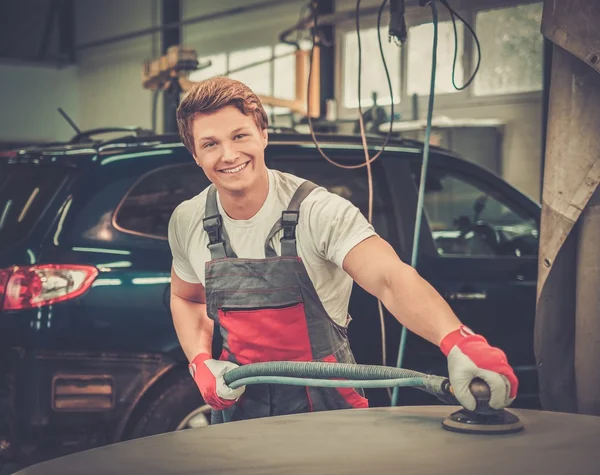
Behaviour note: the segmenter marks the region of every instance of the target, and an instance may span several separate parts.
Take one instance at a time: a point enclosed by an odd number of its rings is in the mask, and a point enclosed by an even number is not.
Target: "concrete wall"
[[[142,61],[160,55],[160,34],[154,34],[84,50],[78,52],[78,91],[80,99],[80,109],[79,116],[82,128],[87,129],[109,126],[138,126],[150,128],[152,123],[152,92],[141,88]],[[75,2],[76,36],[78,45],[146,28],[160,24],[160,2],[156,0],[103,0],[99,2],[95,0],[79,0]],[[162,129],[162,108],[160,99],[157,115],[159,125],[158,130]]]
[[[65,140],[73,136],[75,132],[56,110],[61,106],[75,122],[79,122],[79,97],[77,93],[77,67],[59,69],[53,66],[16,64],[0,64],[0,142],[21,143],[25,142],[30,143]]]
[[[139,126],[150,128],[152,124],[152,92],[142,88],[141,83],[142,64],[145,59],[160,55],[160,35],[156,34],[80,51],[77,56],[77,65],[62,69],[50,66],[27,64],[0,64],[0,142],[38,142],[69,139],[74,132],[55,109],[62,106],[82,130],[110,126]],[[118,0],[79,0],[75,3],[76,43],[80,45],[93,41],[160,24],[160,2],[156,0],[130,0],[126,2]],[[158,100],[157,129],[162,131],[162,101]]]

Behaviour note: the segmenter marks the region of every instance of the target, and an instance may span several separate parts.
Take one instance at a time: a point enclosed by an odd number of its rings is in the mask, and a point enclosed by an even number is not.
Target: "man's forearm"
[[[426,281],[410,266],[403,263],[387,284],[380,294],[382,303],[399,322],[412,332],[417,334],[434,344],[439,345],[444,336],[458,328],[461,323],[447,303],[431,285]]]
[[[171,296],[171,310],[174,326],[181,346],[189,362],[200,353],[205,353],[212,354],[212,341],[214,329],[214,322],[207,316],[206,304],[193,302],[181,298],[173,294]]]

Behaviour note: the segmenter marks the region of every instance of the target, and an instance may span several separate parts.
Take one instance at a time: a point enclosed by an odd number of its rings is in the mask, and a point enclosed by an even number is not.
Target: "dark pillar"
[[[320,85],[321,97],[320,104],[321,118],[324,118],[326,113],[326,101],[335,98],[334,65],[335,55],[335,27],[332,25],[324,25],[320,27],[325,41],[331,42],[331,46],[322,46],[320,53]],[[318,2],[317,10],[320,17],[334,12],[334,0],[322,0]]]
[[[38,60],[44,60],[46,57],[48,47],[52,33],[58,5],[55,0],[51,0],[48,5],[45,22],[44,30],[41,37],[40,46],[39,51],[37,57]]]
[[[163,94],[163,121],[165,133],[177,133],[176,112],[180,99],[180,90],[178,84],[174,84],[174,86]],[[162,0],[162,25],[181,21],[181,4],[180,0]],[[181,25],[174,28],[170,28],[162,31],[162,54],[165,54],[170,46],[179,45],[181,41]]]

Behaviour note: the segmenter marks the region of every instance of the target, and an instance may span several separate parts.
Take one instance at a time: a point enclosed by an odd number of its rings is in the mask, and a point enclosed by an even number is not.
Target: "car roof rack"
[[[71,144],[77,144],[101,142],[101,141],[91,139],[92,136],[120,132],[127,132],[136,136],[134,137],[147,137],[156,135],[156,133],[151,130],[140,127],[106,127],[104,128],[97,128],[77,133],[68,143]]]

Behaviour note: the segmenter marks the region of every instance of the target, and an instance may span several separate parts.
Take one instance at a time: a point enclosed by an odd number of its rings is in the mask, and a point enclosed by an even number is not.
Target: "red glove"
[[[502,409],[510,405],[516,397],[518,386],[518,380],[507,360],[505,353],[500,349],[490,346],[484,337],[474,334],[472,330],[462,324],[461,327],[445,336],[440,345],[440,349],[448,358],[449,379],[457,399],[465,409],[473,411],[476,407],[476,401],[469,389],[469,385],[474,378],[481,378],[487,383],[491,390],[490,407],[494,409]]]
[[[230,408],[245,391],[245,385],[236,389],[232,389],[226,385],[223,376],[227,371],[239,367],[234,363],[227,361],[214,360],[209,354],[203,353],[199,353],[193,360],[189,366],[190,372],[199,388],[205,402],[216,410],[222,410]]]

